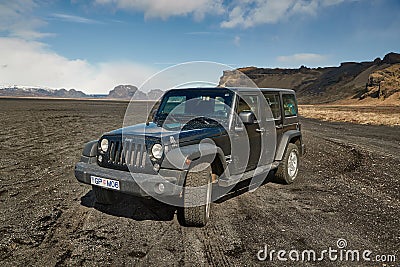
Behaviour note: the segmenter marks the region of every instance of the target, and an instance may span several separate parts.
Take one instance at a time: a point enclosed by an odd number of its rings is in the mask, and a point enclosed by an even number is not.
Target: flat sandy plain
[[[96,266],[100,265],[177,266],[205,265],[218,266],[266,266],[397,266],[400,262],[400,186],[399,182],[400,164],[400,127],[394,127],[325,122],[308,119],[302,119],[307,153],[303,160],[298,180],[289,186],[269,182],[268,177],[265,185],[250,193],[245,184],[239,185],[232,193],[213,205],[211,222],[205,228],[183,228],[177,222],[174,208],[152,200],[146,200],[127,196],[120,205],[109,207],[96,204],[90,186],[78,183],[74,176],[74,165],[79,159],[84,142],[99,138],[103,132],[121,127],[127,102],[80,101],[24,99],[0,99],[0,266]],[[256,253],[267,245],[269,250],[310,250],[321,251],[330,247],[337,248],[336,243],[339,238],[347,240],[347,250],[371,250],[374,255],[396,255],[396,263],[363,262],[353,263],[326,260],[322,263],[302,262],[279,262],[275,256],[274,261],[260,262]],[[138,114],[138,121],[143,120],[143,115]]]
[[[400,105],[351,105],[300,105],[299,110],[304,117],[322,120],[324,121],[341,122],[348,122],[360,124],[385,125],[392,126],[400,126]]]

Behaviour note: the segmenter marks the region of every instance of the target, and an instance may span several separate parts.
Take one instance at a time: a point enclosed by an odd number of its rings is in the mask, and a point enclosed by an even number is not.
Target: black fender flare
[[[83,150],[82,155],[88,157],[96,157],[97,155],[97,150],[98,142],[96,139],[85,144]]]
[[[289,130],[283,134],[279,145],[276,152],[275,159],[276,161],[280,161],[282,160],[287,147],[290,141],[291,140],[296,137],[300,137],[300,142],[302,142],[301,138],[302,136],[301,132],[298,130]]]
[[[221,148],[213,144],[207,143],[202,143],[198,144],[194,144],[173,149],[167,152],[161,165],[161,168],[172,169],[186,170],[191,166],[187,165],[188,160],[191,162],[201,159],[210,163],[217,157],[219,158],[222,164],[224,169],[226,168],[226,162],[224,154]]]

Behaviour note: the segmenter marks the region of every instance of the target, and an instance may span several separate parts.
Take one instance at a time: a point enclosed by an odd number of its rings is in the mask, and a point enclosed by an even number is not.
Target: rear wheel
[[[94,193],[96,198],[96,202],[101,204],[108,205],[115,204],[119,202],[120,200],[120,194],[117,192],[106,189],[96,186],[92,186],[92,189]]]
[[[183,195],[183,208],[178,209],[178,219],[180,224],[184,226],[188,226],[201,227],[206,225],[210,217],[211,206],[212,198],[212,184],[211,167],[202,164],[201,163],[188,172],[186,179],[185,184]]]
[[[275,174],[276,179],[280,182],[286,184],[291,184],[296,178],[298,173],[299,161],[299,152],[298,148],[295,144],[289,143],[285,153],[282,161],[278,168],[277,172]]]

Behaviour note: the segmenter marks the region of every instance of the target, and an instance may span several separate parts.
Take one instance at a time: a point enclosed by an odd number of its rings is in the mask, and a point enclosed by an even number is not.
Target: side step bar
[[[279,163],[279,162],[276,161],[270,164],[258,167],[256,169],[246,172],[242,174],[234,175],[227,177],[221,177],[218,182],[218,185],[222,187],[228,187],[236,184],[240,182],[254,177],[260,175],[264,174],[268,174],[269,171],[278,167]]]

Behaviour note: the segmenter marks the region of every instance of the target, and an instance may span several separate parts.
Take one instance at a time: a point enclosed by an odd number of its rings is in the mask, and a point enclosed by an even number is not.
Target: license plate
[[[120,190],[120,185],[119,181],[93,176],[91,176],[91,184],[94,185],[102,187],[116,190]]]

